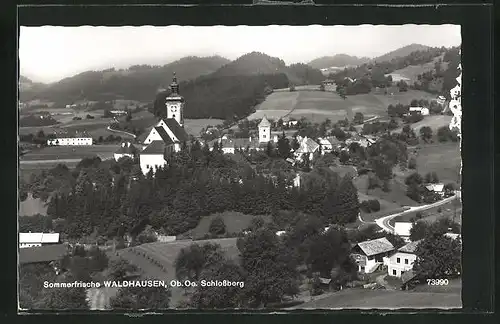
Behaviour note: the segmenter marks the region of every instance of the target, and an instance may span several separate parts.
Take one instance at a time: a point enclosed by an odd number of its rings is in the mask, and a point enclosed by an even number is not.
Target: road
[[[453,196],[449,197],[434,203],[426,205],[418,206],[411,206],[413,207],[406,206],[408,209],[402,212],[397,213],[382,217],[375,220],[375,223],[384,230],[391,233],[394,231],[394,227],[389,224],[390,220],[398,216],[409,213],[418,211],[422,211],[443,205],[444,204],[448,203],[457,198],[457,194]]]

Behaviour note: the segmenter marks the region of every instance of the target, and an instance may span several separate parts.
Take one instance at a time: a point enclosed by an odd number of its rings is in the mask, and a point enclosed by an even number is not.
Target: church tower
[[[258,126],[259,130],[259,142],[262,143],[266,143],[270,141],[271,139],[271,124],[266,117],[265,115]]]
[[[171,95],[167,96],[165,104],[166,103],[167,119],[175,119],[180,126],[184,126],[183,114],[184,106],[184,99],[179,93],[179,84],[177,83],[177,79],[175,71],[173,75],[173,80],[171,84],[170,83]]]

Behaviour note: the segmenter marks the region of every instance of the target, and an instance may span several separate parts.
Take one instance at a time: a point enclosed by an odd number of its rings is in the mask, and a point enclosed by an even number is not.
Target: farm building
[[[382,238],[361,242],[355,245],[352,250],[352,255],[358,265],[358,271],[362,273],[371,273],[375,271],[381,265],[387,265],[389,260],[389,256],[394,250],[394,246],[384,237]]]
[[[424,107],[410,107],[409,110],[408,114],[416,114],[414,113],[421,114],[422,116],[426,116],[429,115],[429,109]]]
[[[114,157],[116,161],[123,157],[128,157],[132,159],[133,159],[137,156],[138,152],[138,150],[134,145],[129,142],[123,142],[125,143],[121,143],[121,145],[119,149],[114,153]]]
[[[409,240],[410,235],[410,231],[413,225],[411,222],[395,222],[394,227],[394,234],[399,236],[405,240],[405,242],[409,243],[410,239]]]
[[[332,136],[324,138],[318,138],[319,145],[321,146],[322,154],[327,153],[334,151],[339,151],[341,147],[343,144],[343,142],[339,141],[336,137]]]
[[[401,277],[405,273],[413,268],[413,264],[417,258],[415,252],[420,240],[418,241],[411,242],[398,249],[395,253],[390,256],[387,266],[389,276]]]
[[[59,233],[19,233],[19,247],[22,248],[38,247],[48,245],[54,244],[58,244],[60,240]]]
[[[425,187],[428,191],[434,192],[440,195],[440,196],[444,196],[445,191],[444,190],[444,184],[440,183],[426,184]]]
[[[446,101],[446,98],[443,96],[439,96],[436,98],[436,102],[441,105],[444,105]]]
[[[181,150],[181,144],[187,142],[189,138],[184,128],[183,114],[184,104],[184,99],[179,93],[179,86],[174,72],[173,80],[170,86],[172,93],[166,98],[166,107],[167,115],[165,119],[160,120],[156,126],[151,130],[144,142],[146,146],[143,151],[139,153],[140,159],[140,166],[143,173],[147,174],[150,170],[154,171],[159,168],[167,165],[166,157],[173,152],[177,152]]]
[[[59,274],[61,268],[60,265],[62,259],[68,252],[68,246],[65,244],[55,244],[51,245],[25,248],[19,250],[19,265],[30,264],[38,264],[43,263],[48,264],[52,266],[56,274]]]
[[[47,140],[47,145],[66,146],[84,146],[93,145],[93,140],[91,136],[85,131],[81,132],[75,132],[70,133],[70,132],[63,131],[61,132],[54,132],[54,137]]]
[[[320,145],[310,138],[306,137],[302,138],[298,137],[297,139],[299,142],[299,147],[294,153],[297,160],[302,161],[307,154],[308,154],[309,160],[312,161],[314,157],[314,153],[315,153],[320,149]]]

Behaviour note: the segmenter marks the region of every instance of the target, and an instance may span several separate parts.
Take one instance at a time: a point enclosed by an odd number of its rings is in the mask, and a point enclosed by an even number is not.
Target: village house
[[[410,241],[410,232],[413,225],[411,222],[395,222],[394,227],[394,234],[399,236],[407,243],[411,242]]]
[[[310,138],[306,137],[302,138],[299,136],[297,139],[300,145],[298,149],[294,152],[295,158],[300,161],[304,161],[306,154],[311,162],[314,158],[314,153],[318,152],[320,148],[320,145]]]
[[[137,156],[138,152],[138,150],[134,145],[129,142],[124,142],[123,144],[122,142],[120,147],[114,154],[115,161],[117,161],[121,158],[126,157],[133,159]]]
[[[44,246],[54,244],[58,244],[60,241],[60,237],[59,233],[19,233],[19,248],[26,248]]]
[[[361,273],[371,273],[375,271],[382,265],[387,265],[388,261],[388,257],[394,250],[394,246],[383,236],[382,238],[361,242],[355,245],[352,250],[351,254],[358,265],[358,271]]]
[[[64,146],[84,146],[93,145],[93,140],[91,136],[85,131],[81,132],[72,132],[60,131],[58,132],[54,132],[53,137],[47,140],[47,145]]]
[[[420,115],[425,116],[429,115],[429,109],[424,107],[409,107],[409,112],[405,115],[418,114],[422,114]]]
[[[35,247],[23,248],[19,250],[19,265],[30,264],[46,264],[51,265],[57,275],[60,273],[61,265],[61,261],[68,252],[68,248],[67,244],[55,244],[51,245],[39,246]]]
[[[443,183],[435,183],[431,184],[426,184],[425,187],[428,191],[433,192],[438,194],[442,197],[444,196],[445,192]]]
[[[415,253],[417,247],[420,241],[410,242],[399,249],[389,257],[389,261],[387,265],[388,274],[389,276],[400,277],[406,272],[413,268],[413,264],[417,257]]]
[[[145,146],[143,150],[139,155],[140,165],[142,172],[146,175],[151,169],[154,173],[158,168],[168,166],[167,159],[174,152],[180,152],[182,143],[187,143],[189,137],[184,128],[183,112],[184,106],[184,99],[179,93],[179,87],[175,73],[174,74],[173,81],[170,86],[171,94],[167,97],[165,102],[167,114],[166,119],[161,119],[155,127],[153,127],[143,143]]]
[[[445,97],[441,95],[442,96],[439,96],[435,99],[437,103],[443,106],[445,104],[446,100],[446,98]]]
[[[318,142],[321,147],[321,150],[322,154],[329,153],[333,151],[339,152],[343,144],[343,142],[339,140],[335,137],[333,136],[329,136],[331,137],[322,138],[318,138]]]
[[[345,141],[346,146],[349,147],[352,143],[356,143],[360,145],[361,147],[365,148],[371,145],[373,143],[365,137],[358,134],[354,134]]]
[[[330,79],[325,79],[327,80],[322,81],[322,84],[326,86],[330,86],[335,85],[335,81]]]

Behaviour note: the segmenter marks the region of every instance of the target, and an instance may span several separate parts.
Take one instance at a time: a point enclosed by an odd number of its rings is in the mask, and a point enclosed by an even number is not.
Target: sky
[[[163,65],[186,56],[206,56],[219,55],[232,60],[248,52],[257,51],[283,59],[286,64],[306,63],[318,57],[342,54],[358,56],[376,57],[409,44],[415,43],[435,47],[449,47],[461,45],[460,25],[426,25],[376,26],[370,25],[348,26],[283,26],[273,25],[271,26],[185,26],[97,27],[91,26],[69,27],[52,26],[30,27],[20,26],[19,45],[20,73],[36,82],[53,82],[89,70],[100,70],[110,68],[125,68],[135,64]]]

